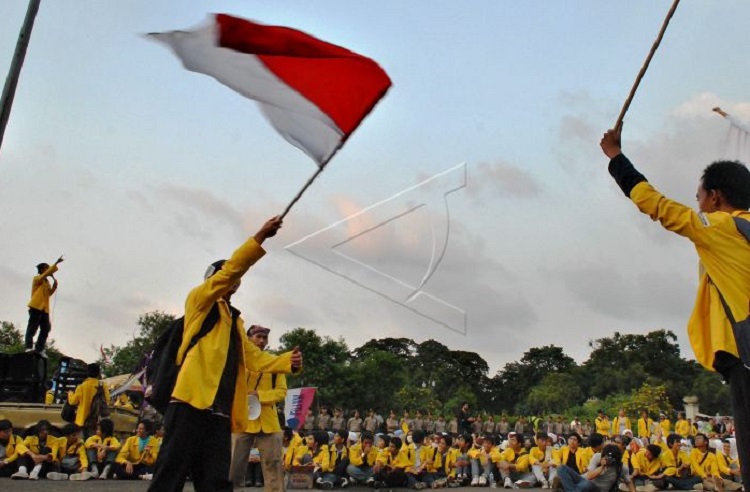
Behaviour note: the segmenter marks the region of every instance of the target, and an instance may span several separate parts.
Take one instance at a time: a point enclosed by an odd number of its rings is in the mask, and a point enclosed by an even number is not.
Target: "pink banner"
[[[305,387],[299,388],[288,389],[285,401],[284,410],[285,419],[288,426],[296,430],[300,429],[304,423],[307,412],[311,406],[317,389],[313,387]]]

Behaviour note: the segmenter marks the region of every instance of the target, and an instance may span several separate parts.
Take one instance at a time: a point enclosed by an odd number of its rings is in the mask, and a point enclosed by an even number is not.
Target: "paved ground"
[[[0,478],[0,491],[19,492],[36,491],[40,490],[47,491],[106,491],[129,492],[145,492],[148,487],[148,482],[140,481],[127,481],[109,480],[105,481],[93,480],[82,482],[41,480],[37,481],[20,480],[14,481],[4,478]],[[453,489],[441,489],[445,492],[452,491],[467,492],[471,490],[476,492],[477,488],[464,487]],[[360,492],[373,492],[372,488],[354,487],[345,489]],[[185,492],[194,492],[192,484],[188,483],[185,488]],[[237,489],[249,492],[255,491],[260,492],[260,488]],[[524,489],[528,491],[540,490],[542,489]],[[407,491],[407,489],[394,489],[396,490]],[[333,489],[337,492],[341,489]],[[385,492],[386,488],[380,491]]]

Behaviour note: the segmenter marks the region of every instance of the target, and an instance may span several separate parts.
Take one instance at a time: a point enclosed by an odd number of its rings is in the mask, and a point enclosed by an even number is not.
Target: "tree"
[[[525,402],[531,388],[540,383],[546,375],[558,372],[562,373],[569,372],[576,367],[575,361],[564,353],[563,348],[552,345],[531,349],[525,353],[519,362],[508,363],[503,370],[498,372],[489,385],[494,396],[491,400],[492,410],[496,412],[515,409],[520,403]]]
[[[652,386],[645,382],[640,388],[632,393],[629,398],[621,404],[628,415],[639,415],[640,410],[647,410],[650,415],[657,415],[663,412],[671,416],[673,407],[668,396],[667,389],[664,385]],[[608,408],[612,415],[616,415],[617,408]]]
[[[11,354],[16,353],[23,352],[24,348],[24,342],[22,333],[18,329],[17,330],[12,322],[2,321],[0,324],[0,351]]]
[[[715,414],[726,415],[732,413],[729,388],[722,380],[721,376],[714,372],[703,370],[696,378],[692,385],[691,394],[698,397],[698,404],[702,413],[707,414]]]
[[[174,315],[159,311],[153,311],[141,315],[137,321],[138,332],[123,348],[112,345],[102,348],[104,355],[98,361],[102,368],[102,372],[107,376],[129,373],[136,371],[142,363],[146,354],[151,351],[158,337],[168,329],[176,319]]]
[[[546,414],[563,410],[582,403],[583,397],[583,393],[576,379],[573,375],[566,373],[553,373],[547,375],[539,384],[531,388],[526,403],[527,410],[537,415],[541,411]]]

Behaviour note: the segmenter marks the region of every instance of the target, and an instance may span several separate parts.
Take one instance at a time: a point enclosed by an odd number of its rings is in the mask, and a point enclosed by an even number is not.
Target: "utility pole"
[[[30,0],[24,21],[20,31],[14,54],[11,63],[10,69],[5,83],[0,101],[0,149],[1,149],[6,126],[8,122],[16,89],[28,46],[35,19],[40,5],[41,0]]]

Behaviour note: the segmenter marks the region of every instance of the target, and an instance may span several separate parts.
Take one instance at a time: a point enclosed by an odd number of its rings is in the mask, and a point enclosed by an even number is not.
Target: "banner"
[[[300,429],[304,423],[305,417],[312,404],[316,391],[316,387],[306,387],[300,388],[288,389],[287,392],[284,407],[284,412],[285,420],[288,426],[295,430]]]

